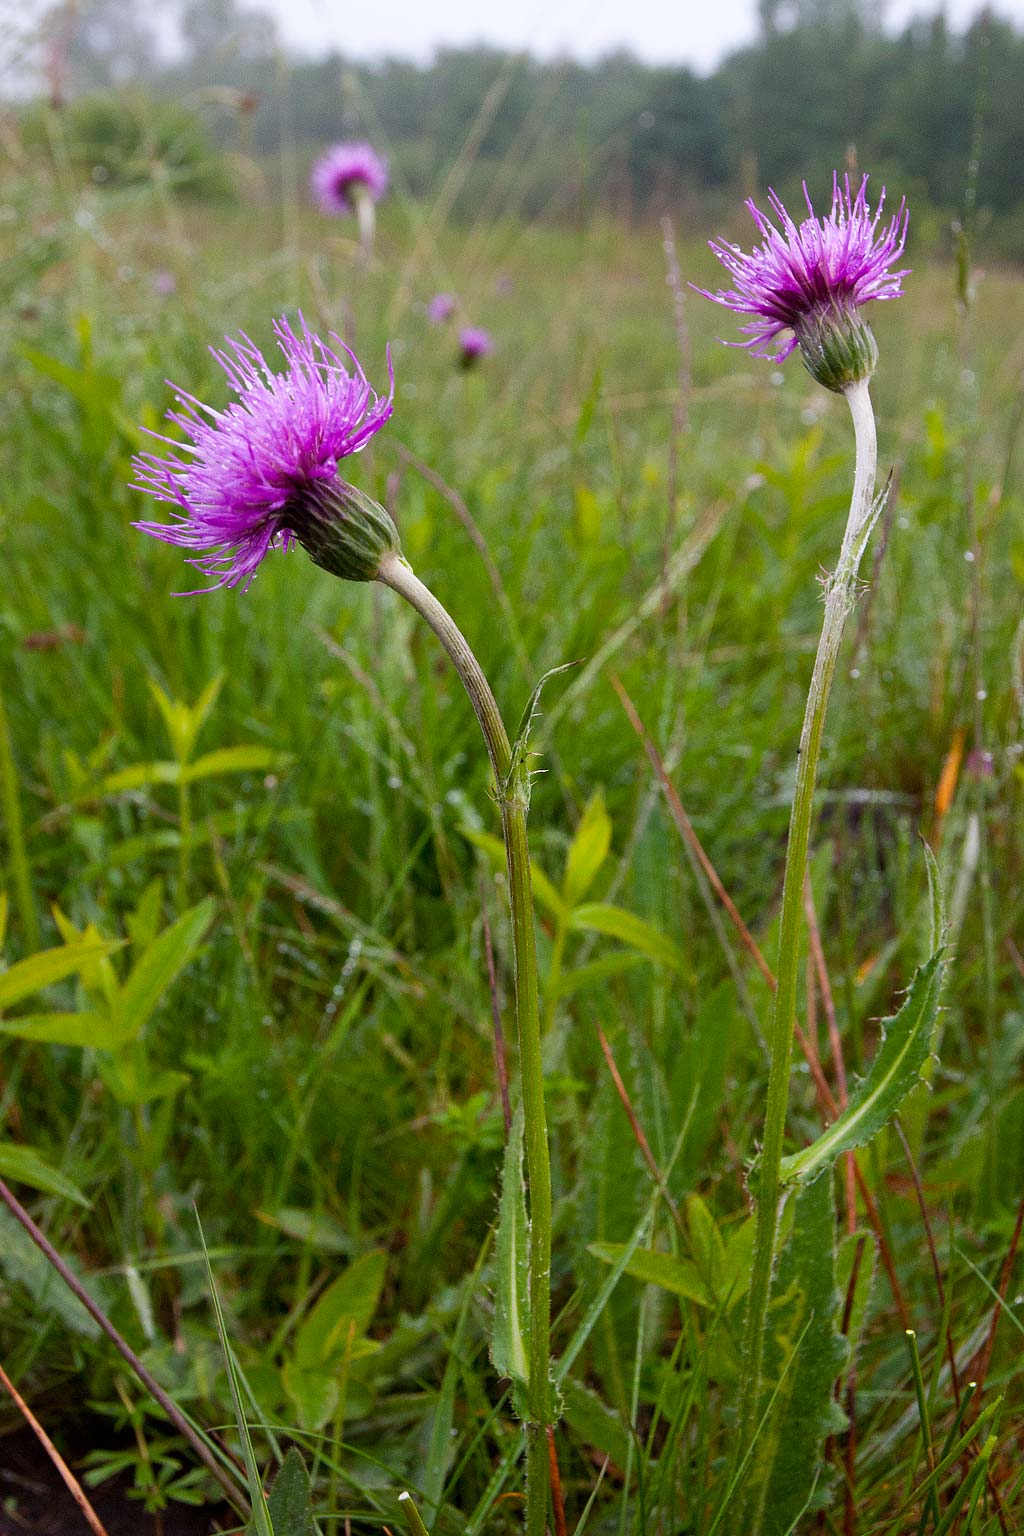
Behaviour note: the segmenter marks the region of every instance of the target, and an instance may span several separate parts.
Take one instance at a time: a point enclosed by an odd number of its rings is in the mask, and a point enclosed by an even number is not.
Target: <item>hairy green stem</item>
[[[824,617],[801,732],[784,876],[776,990],[769,1030],[770,1062],[761,1155],[758,1168],[756,1233],[745,1332],[745,1359],[736,1451],[737,1460],[750,1449],[762,1393],[764,1342],[782,1200],[781,1165],[787,1114],[792,1047],[797,1004],[804,886],[818,762],[829,696],[847,617],[854,603],[858,567],[873,524],[873,496],[877,462],[875,426],[867,379],[846,388],[856,439],[855,479],[849,515],[837,568],[827,584]]]
[[[549,1469],[546,1428],[552,1419],[550,1373],[551,1182],[545,1107],[534,914],[524,792],[511,776],[512,753],[506,729],[488,683],[465,638],[443,606],[399,555],[388,555],[383,561],[377,578],[405,598],[432,629],[452,661],[474,709],[483,735],[496,782],[507,861],[514,961],[514,992],[524,1115],[529,1199],[529,1274],[530,1330],[527,1441],[527,1536],[544,1536],[547,1516]]]

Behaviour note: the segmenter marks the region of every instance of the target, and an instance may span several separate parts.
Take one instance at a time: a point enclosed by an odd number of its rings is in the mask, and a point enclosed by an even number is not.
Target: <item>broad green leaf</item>
[[[572,841],[567,858],[562,891],[565,902],[574,908],[585,896],[608,854],[611,843],[612,824],[605,808],[603,794],[598,790],[588,803]]]
[[[320,1297],[297,1330],[294,1353],[295,1366],[301,1370],[316,1370],[328,1366],[350,1351],[353,1358],[370,1352],[375,1346],[363,1338],[376,1310],[386,1274],[387,1258],[383,1250],[372,1250],[348,1267]]]
[[[568,921],[568,910],[558,890],[531,859],[531,876],[535,902],[558,921],[563,922]],[[487,855],[495,869],[504,871],[506,860],[504,844],[500,838],[465,826],[461,828],[463,836]]]
[[[73,1183],[29,1147],[9,1142],[0,1142],[0,1177],[22,1183],[41,1191],[63,1197],[84,1206],[88,1203],[83,1195]]]
[[[114,1018],[126,1039],[138,1036],[166,991],[192,958],[210,924],[214,908],[213,900],[205,898],[154,939],[133,967],[115,1002]]]
[[[529,1333],[528,1266],[528,1228],[523,1163],[524,1118],[521,1105],[516,1111],[505,1148],[495,1252],[495,1302],[490,1347],[491,1360],[499,1376],[507,1378],[521,1388],[527,1383],[529,1375],[527,1344]]]
[[[294,1405],[302,1428],[315,1432],[323,1428],[333,1416],[340,1400],[340,1386],[339,1373],[336,1367],[328,1369],[320,1367],[304,1368],[289,1360],[282,1368],[282,1381],[288,1397]]]
[[[84,940],[39,952],[17,963],[0,975],[0,1008],[6,1009],[30,995],[65,979],[123,946],[118,942],[98,942],[94,940]]]
[[[206,778],[234,772],[266,772],[283,768],[292,760],[290,754],[282,753],[257,744],[222,748],[206,753],[183,769],[182,774],[184,782],[189,783]]]
[[[650,1284],[709,1308],[715,1307],[715,1297],[693,1260],[638,1247],[626,1263],[625,1272],[640,1282]],[[603,1262],[614,1265],[627,1249],[625,1244],[601,1242],[588,1245],[588,1251]]]
[[[866,1144],[882,1129],[920,1079],[931,1052],[944,969],[944,952],[940,949],[915,974],[904,1003],[897,1014],[883,1023],[883,1038],[866,1076],[855,1088],[847,1107],[830,1127],[807,1148],[782,1160],[783,1183],[809,1184],[845,1152]]]
[[[822,1447],[826,1436],[842,1431],[846,1419],[834,1400],[834,1385],[848,1358],[848,1345],[835,1327],[840,1300],[836,1285],[833,1180],[828,1176],[797,1193],[791,1237],[780,1254],[768,1315],[764,1362],[766,1391],[758,1415],[759,1420],[774,1392],[774,1404],[759,1439],[750,1475],[755,1512],[751,1528],[765,1536],[790,1536],[813,1494],[816,1502],[827,1497],[827,1486],[820,1480]]]
[[[316,1530],[309,1479],[302,1456],[296,1447],[292,1446],[287,1453],[268,1497],[268,1509],[275,1536],[315,1536]]]
[[[576,907],[571,913],[568,924],[573,930],[597,932],[617,939],[630,947],[643,953],[653,960],[676,969],[683,968],[683,956],[676,945],[646,921],[625,909],[602,903],[589,903]]]
[[[92,1012],[31,1015],[13,1019],[0,1019],[0,1034],[33,1042],[113,1051],[124,1042],[123,1032],[109,1017]]]
[[[720,1294],[720,1284],[725,1262],[725,1246],[712,1215],[705,1201],[698,1194],[690,1194],[685,1203],[687,1229],[694,1261],[711,1294],[716,1297]]]

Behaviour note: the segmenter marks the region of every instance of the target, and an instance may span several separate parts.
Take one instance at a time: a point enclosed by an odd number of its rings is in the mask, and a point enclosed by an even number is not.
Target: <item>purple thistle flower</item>
[[[397,536],[388,514],[338,477],[339,461],[361,450],[393,413],[394,377],[388,353],[389,397],[381,398],[372,390],[355,356],[332,334],[338,352],[309,330],[300,315],[301,333],[296,335],[286,317],[275,320],[273,329],[288,369],[275,374],[247,335],[227,339],[227,350],[210,349],[237,397],[220,412],[177,390],[178,409],[166,415],[191,441],[182,442],[151,432],[171,450],[163,456],[147,451],[134,456],[134,487],[172,506],[174,522],[140,522],[133,525],[163,542],[199,552],[190,563],[214,580],[211,589],[249,585],[267,552],[301,542],[315,562],[349,579],[374,579],[384,548],[398,549]]]
[[[462,329],[459,334],[460,361],[463,368],[469,368],[480,359],[492,353],[493,349],[493,339],[485,328],[469,326]]]
[[[387,164],[368,142],[347,142],[334,145],[315,163],[311,173],[311,189],[318,206],[326,213],[340,215],[356,211],[360,193],[366,193],[372,202],[378,201],[389,185],[389,174]]]
[[[746,204],[763,242],[749,254],[725,241],[711,241],[709,245],[733,279],[735,287],[713,293],[700,289],[695,290],[734,312],[754,317],[741,330],[750,339],[733,344],[747,347],[755,357],[781,362],[799,345],[805,363],[812,375],[828,387],[840,391],[856,379],[870,377],[877,361],[877,348],[869,328],[858,312],[867,301],[897,298],[902,294],[901,280],[910,269],[891,270],[904,252],[909,217],[904,199],[886,225],[881,224],[886,191],[884,187],[873,216],[867,204],[867,175],[854,197],[848,177],[834,175],[832,205],[829,217],[816,218],[805,183],[804,190],[809,216],[797,226],[773,190],[768,196],[780,229],[748,199]]]
[[[457,308],[457,300],[454,295],[447,293],[436,293],[427,306],[427,317],[432,324],[441,324],[451,318]]]

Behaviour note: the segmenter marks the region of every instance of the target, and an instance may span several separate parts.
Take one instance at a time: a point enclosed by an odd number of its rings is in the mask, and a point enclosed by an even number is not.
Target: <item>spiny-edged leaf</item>
[[[166,991],[192,958],[210,924],[214,909],[213,899],[205,898],[154,939],[133,967],[115,1003],[114,1018],[127,1039],[141,1031]]]
[[[328,1288],[318,1300],[297,1331],[294,1354],[296,1365],[304,1369],[322,1368],[349,1352],[353,1357],[371,1352],[374,1346],[363,1338],[375,1313],[386,1276],[387,1259],[384,1250],[371,1251],[349,1266]]]
[[[524,1122],[523,1110],[520,1105],[515,1113],[505,1148],[495,1252],[495,1304],[490,1346],[491,1360],[499,1376],[510,1379],[520,1388],[525,1387],[529,1373],[527,1346],[529,1334],[527,1217],[523,1162]]]
[[[638,1281],[653,1285],[709,1308],[715,1305],[714,1295],[693,1260],[638,1247],[625,1265],[625,1272]],[[624,1254],[627,1244],[602,1242],[588,1245],[588,1252],[608,1264],[613,1264]]]
[[[541,695],[546,684],[553,677],[579,664],[575,661],[554,667],[545,672],[532,691],[522,716],[512,745],[510,765],[503,788],[507,796],[518,795],[523,798],[528,806],[530,789],[530,774],[527,766],[529,754],[529,737],[534,722],[538,715]]]
[[[765,1536],[789,1536],[814,1493],[815,1500],[828,1492],[819,1479],[823,1441],[844,1427],[845,1419],[834,1400],[834,1384],[847,1359],[847,1344],[836,1328],[840,1301],[836,1285],[834,1192],[832,1178],[824,1178],[796,1194],[792,1233],[780,1256],[768,1314],[764,1361],[765,1393],[757,1415],[759,1420],[774,1392],[774,1403],[757,1445],[751,1476],[756,1515],[751,1528]]]
[[[0,1269],[9,1283],[21,1285],[31,1298],[41,1318],[56,1316],[69,1331],[91,1339],[99,1336],[100,1327],[7,1208],[0,1208]],[[102,1309],[106,1309],[110,1302],[100,1277],[84,1273],[74,1253],[65,1255],[65,1260],[85,1289]]]
[[[47,1044],[108,1050],[115,1050],[123,1042],[125,1037],[119,1026],[106,1016],[97,1013],[79,1012],[31,1015],[18,1018],[0,1020],[0,1033],[24,1040]]]
[[[563,972],[554,987],[550,989],[550,995],[559,998],[573,995],[586,988],[600,983],[647,963],[647,955],[627,950],[615,950],[585,965]]]
[[[617,939],[630,947],[643,953],[653,960],[676,969],[682,968],[684,962],[681,951],[674,943],[645,920],[622,908],[604,903],[588,903],[577,907],[570,914],[569,925],[573,930],[597,932]]]
[[[41,951],[15,964],[0,976],[0,1008],[8,1008],[30,995],[67,978],[121,947],[121,943],[86,940]]]
[[[182,772],[184,782],[189,783],[206,778],[234,772],[264,772],[280,770],[291,761],[291,755],[255,744],[227,747],[209,752],[188,765]]]
[[[807,1184],[832,1165],[845,1152],[866,1144],[882,1129],[920,1079],[931,1052],[944,969],[944,953],[941,949],[917,970],[902,1007],[895,1016],[883,1022],[883,1038],[866,1076],[855,1088],[847,1107],[830,1127],[808,1147],[781,1160],[783,1182]]]
[[[301,1454],[293,1445],[287,1453],[268,1497],[268,1508],[275,1536],[315,1536],[316,1529],[313,1512],[311,1491],[308,1474]]]
[[[531,875],[533,892],[537,904],[560,923],[568,920],[568,909],[554,884],[531,859]],[[506,857],[504,843],[496,836],[463,826],[462,835],[487,855],[493,867],[498,870],[505,869]]]
[[[72,1182],[29,1147],[9,1142],[0,1142],[0,1177],[25,1184],[38,1190],[65,1198],[84,1206],[88,1203],[84,1196]]]
[[[588,803],[574,836],[567,857],[562,892],[565,902],[571,907],[576,906],[585,896],[608,854],[611,844],[612,824],[605,807],[603,794],[598,790]]]
[[[591,1389],[572,1379],[567,1379],[563,1387],[563,1416],[570,1428],[589,1447],[608,1457],[614,1466],[621,1472],[628,1464],[631,1436],[621,1418]]]
[[[196,1219],[218,1335],[226,1366],[236,1424],[241,1442],[252,1514],[247,1531],[254,1536],[276,1536],[264,1495],[262,1481],[256,1461],[255,1452],[243,1406],[241,1376],[228,1336],[226,1325],[201,1222],[196,1210]]]

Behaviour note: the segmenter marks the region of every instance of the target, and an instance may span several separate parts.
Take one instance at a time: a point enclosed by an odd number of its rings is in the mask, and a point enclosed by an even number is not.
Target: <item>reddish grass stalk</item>
[[[609,1043],[600,1026],[596,1026],[598,1038],[613,1082],[630,1124],[635,1140],[660,1191],[679,1231],[685,1232],[680,1212],[667,1187],[664,1175],[654,1156],[631,1102],[627,1089],[619,1071]]]
[[[997,1294],[998,1299],[994,1305],[987,1336],[978,1356],[978,1367],[972,1376],[977,1382],[977,1398],[979,1405],[991,1361],[998,1324],[1004,1305],[1024,1226],[1024,1196],[1018,1207],[1011,1241],[1001,1271]]]
[[[897,1115],[894,1119],[894,1125],[908,1163],[925,1232],[936,1287],[940,1317],[945,1314],[945,1289],[921,1179],[911,1148],[903,1130],[900,1120]],[[961,1394],[951,1327],[947,1325],[945,1343],[955,1401],[959,1408]]]
[[[178,1431],[188,1442],[220,1486],[230,1504],[246,1519],[251,1514],[249,1502],[225,1468],[220,1464],[202,1438],[109,1320],[60,1255],[5,1183],[0,1179],[0,1198],[44,1256],[117,1350]]]
[[[33,1432],[81,1511],[94,1536],[107,1536],[106,1530],[89,1501],[83,1489],[71,1470],[2,1367],[0,1367],[0,1383],[6,1390]]]
[[[557,1452],[554,1426],[550,1425],[547,1428],[547,1435],[551,1490],[555,1529],[555,1536],[567,1536],[567,1529]]]

